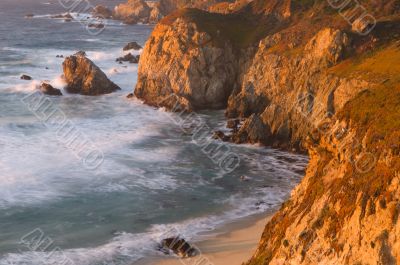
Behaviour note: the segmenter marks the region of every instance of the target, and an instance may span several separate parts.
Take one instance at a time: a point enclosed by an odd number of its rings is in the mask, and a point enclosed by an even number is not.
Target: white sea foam
[[[126,265],[131,264],[143,257],[158,255],[163,255],[156,250],[158,243],[165,238],[179,235],[190,241],[194,242],[205,239],[208,235],[203,232],[211,232],[225,223],[257,213],[271,210],[282,202],[286,195],[286,192],[272,190],[256,191],[257,197],[251,198],[245,198],[238,196],[234,196],[228,199],[231,210],[226,211],[224,214],[190,219],[177,223],[153,225],[149,230],[143,233],[133,234],[123,232],[113,238],[110,242],[96,247],[59,250],[51,253],[28,251],[20,253],[8,254],[0,259],[0,265],[15,264],[24,264],[28,263],[33,265],[46,264],[55,264],[61,260],[69,260],[74,264],[84,265],[107,264],[115,264]],[[256,207],[255,205],[261,199],[269,202]],[[111,190],[120,189],[114,186]]]

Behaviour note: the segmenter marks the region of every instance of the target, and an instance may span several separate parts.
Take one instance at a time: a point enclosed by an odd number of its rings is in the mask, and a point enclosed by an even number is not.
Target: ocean
[[[195,242],[203,235],[227,224],[253,215],[272,212],[279,207],[302,177],[308,157],[254,145],[236,145],[227,143],[223,146],[238,157],[238,163],[232,171],[223,171],[215,160],[178,121],[182,116],[142,104],[139,100],[125,98],[133,91],[137,77],[137,65],[115,62],[116,58],[124,55],[122,47],[133,40],[143,46],[153,29],[151,25],[124,25],[117,21],[105,21],[106,27],[100,32],[90,32],[84,25],[93,19],[85,10],[71,13],[81,22],[50,18],[51,16],[67,12],[68,0],[0,0],[0,265],[17,264],[67,264],[86,265],[109,264],[134,264],[144,257],[165,255],[156,250],[158,242],[168,236],[180,235],[188,240]],[[101,153],[101,161],[94,167],[88,166],[70,145],[59,134],[57,121],[50,124],[43,120],[26,103],[26,99],[36,91],[38,84],[45,80],[61,90],[64,85],[62,77],[62,59],[56,55],[67,56],[81,50],[85,52],[122,90],[112,94],[94,97],[68,94],[63,90],[63,97],[48,97],[52,107],[64,115],[69,124],[89,143],[89,147]],[[212,131],[225,129],[224,111],[196,112],[196,119],[212,130],[204,139],[210,141]],[[111,8],[122,1],[90,1],[90,5],[103,4]],[[19,79],[22,74],[30,75],[34,80],[27,81]],[[29,13],[35,14],[34,18],[24,18]]]

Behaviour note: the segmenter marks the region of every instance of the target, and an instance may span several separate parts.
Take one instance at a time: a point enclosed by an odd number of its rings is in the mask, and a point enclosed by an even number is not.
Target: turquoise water
[[[57,14],[65,11],[57,1],[23,0],[17,2],[1,0],[0,8],[0,129],[0,264],[60,264],[60,260],[67,258],[73,264],[131,264],[142,257],[157,254],[155,246],[162,237],[172,234],[180,234],[193,241],[201,233],[246,216],[269,211],[279,206],[300,179],[307,161],[307,157],[256,146],[227,144],[226,148],[239,157],[240,162],[234,171],[224,174],[218,164],[206,154],[190,134],[175,122],[179,116],[143,105],[139,100],[127,100],[125,96],[132,91],[136,81],[137,65],[118,65],[114,59],[124,54],[122,48],[128,41],[136,41],[143,46],[153,27],[146,25],[126,26],[114,21],[108,22],[105,30],[100,35],[90,35],[80,23],[50,19],[49,15]],[[90,147],[100,151],[104,158],[96,169],[87,167],[71,148],[56,134],[61,122],[50,125],[42,122],[24,103],[23,99],[30,95],[40,81],[47,80],[60,89],[63,85],[60,54],[68,55],[83,49],[88,55],[122,90],[107,96],[91,97],[65,94],[59,98],[50,98],[53,108],[61,111],[82,136],[90,142]],[[199,112],[197,119],[208,126],[211,131],[224,128],[224,111]],[[36,231],[41,231],[43,238],[51,239],[52,244],[46,248],[38,248],[26,243]],[[30,74],[35,80],[25,82],[19,79],[21,74]],[[28,12],[40,15],[32,19],[23,18]],[[111,7],[119,1],[103,1]],[[243,175],[250,181],[241,181]]]

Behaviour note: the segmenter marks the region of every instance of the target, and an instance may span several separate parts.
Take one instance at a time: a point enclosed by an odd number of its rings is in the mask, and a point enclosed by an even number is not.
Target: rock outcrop
[[[85,95],[95,95],[108,94],[121,89],[118,86],[108,79],[104,72],[85,56],[85,53],[81,52],[74,55],[67,57],[63,63],[63,68],[65,80],[67,82],[66,91],[70,93],[75,93]]]
[[[224,108],[235,84],[236,76],[235,66],[236,58],[232,44],[228,41],[215,46],[211,41],[211,36],[204,32],[199,31],[195,23],[188,23],[184,20],[178,19],[171,24],[159,23],[147,42],[141,57],[138,72],[138,80],[134,94],[148,104],[162,107],[170,104],[170,100],[165,100],[173,94],[188,110],[210,108],[215,109]]]

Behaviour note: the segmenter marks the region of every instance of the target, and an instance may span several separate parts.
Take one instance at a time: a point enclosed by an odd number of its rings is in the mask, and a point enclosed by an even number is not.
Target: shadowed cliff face
[[[182,105],[192,110],[227,106],[226,112],[227,118],[239,118],[242,122],[240,128],[228,138],[237,143],[258,143],[286,149],[308,150],[311,158],[306,175],[289,200],[266,227],[258,249],[248,264],[395,264],[400,262],[400,226],[398,220],[400,209],[400,158],[400,69],[397,63],[400,59],[400,30],[398,2],[392,1],[365,1],[365,8],[371,8],[377,22],[372,32],[361,36],[355,26],[348,23],[344,17],[324,1],[256,1],[234,14],[224,16],[191,10],[182,10],[165,18],[155,30],[145,48],[139,70],[139,79],[135,94],[146,102],[154,105],[171,95],[177,95]],[[172,109],[168,104],[160,105]]]

